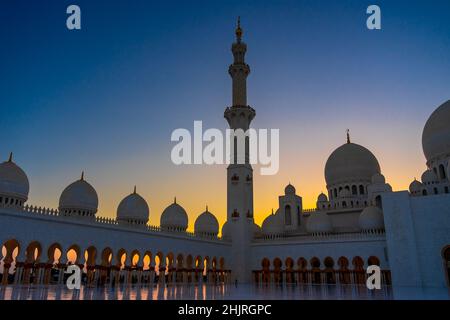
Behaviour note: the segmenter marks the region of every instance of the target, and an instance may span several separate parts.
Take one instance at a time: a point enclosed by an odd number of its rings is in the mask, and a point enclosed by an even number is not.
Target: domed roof
[[[147,223],[149,218],[149,207],[147,203],[144,198],[142,198],[137,192],[136,194],[136,188],[133,193],[125,197],[119,204],[117,211],[117,220],[132,220],[139,221]]]
[[[359,225],[361,229],[366,230],[376,229],[380,229],[384,228],[384,223],[383,214],[380,208],[373,206],[369,206],[371,207],[366,207],[361,213],[359,217]]]
[[[317,199],[317,202],[327,202],[328,200],[327,196],[322,192],[323,193],[320,193]]]
[[[371,179],[372,184],[384,184],[386,183],[384,175],[381,174],[381,173],[377,173],[373,175]]]
[[[438,181],[438,180],[437,176],[433,170],[429,169],[423,173],[421,177],[422,183],[426,184],[437,183]]]
[[[194,231],[196,234],[200,234],[217,235],[219,231],[219,225],[218,221],[214,215],[208,211],[208,208],[206,208],[206,211],[200,214],[197,218],[194,225]]]
[[[166,208],[163,212],[160,219],[160,226],[163,228],[173,228],[177,229],[186,230],[188,226],[188,216],[186,212],[183,207],[176,203],[176,198],[173,203]]]
[[[82,174],[81,179],[72,183],[64,189],[60,197],[59,202],[59,209],[72,209],[87,210],[97,212],[98,204],[98,196],[95,190],[89,183],[84,180],[84,174]]]
[[[427,160],[429,161],[434,158],[438,157],[442,155],[450,154],[450,99],[440,106],[431,114],[424,127],[422,135],[422,145],[424,154]]]
[[[409,189],[410,193],[414,193],[421,192],[423,186],[422,183],[415,179],[414,180],[409,186]]]
[[[29,189],[29,182],[27,177],[24,171],[12,161],[12,154],[10,154],[9,160],[4,162],[0,164],[0,194],[5,195],[16,197],[26,200],[28,199]]]
[[[281,217],[279,214],[279,210],[275,211],[277,212],[271,214],[263,221],[262,226],[262,233],[267,235],[272,234],[279,234],[283,232],[283,225]]]
[[[228,221],[226,221],[223,225],[222,227],[221,236],[224,239],[228,240],[232,237],[231,236],[229,229]]]
[[[297,193],[296,192],[296,190],[294,186],[289,183],[285,188],[285,195],[289,195]]]
[[[307,231],[311,233],[319,233],[330,232],[332,231],[332,227],[331,220],[328,215],[324,212],[318,212],[314,213],[311,213],[311,214],[308,219],[306,227]]]
[[[335,150],[329,157],[325,166],[325,178],[328,186],[351,181],[371,181],[372,176],[377,173],[380,173],[380,167],[378,162],[374,155],[366,148],[360,145],[348,142]]]

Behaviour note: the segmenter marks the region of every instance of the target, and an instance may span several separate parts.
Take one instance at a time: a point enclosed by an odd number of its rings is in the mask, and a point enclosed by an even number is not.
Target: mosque
[[[121,201],[114,219],[98,215],[98,197],[95,189],[83,175],[61,192],[57,210],[27,204],[29,183],[26,173],[16,164],[12,156],[0,165],[0,239],[2,246],[0,272],[1,284],[62,284],[66,276],[64,272],[69,264],[79,264],[87,285],[111,285],[137,283],[188,284],[237,282],[263,284],[364,284],[367,276],[365,269],[370,265],[380,265],[383,285],[423,287],[449,287],[450,270],[450,99],[436,109],[425,124],[422,141],[427,167],[420,180],[412,181],[408,191],[393,191],[382,174],[379,162],[370,150],[351,141],[348,133],[346,142],[331,153],[325,165],[326,194],[318,195],[316,208],[306,210],[294,186],[288,184],[279,198],[279,208],[267,216],[261,227],[254,223],[253,196],[253,171],[250,163],[230,164],[227,168],[227,220],[219,237],[219,220],[207,209],[197,216],[193,233],[187,231],[188,215],[176,198],[162,213],[159,226],[148,225],[149,205],[135,190]],[[235,41],[232,45],[233,61],[228,70],[232,80],[232,106],[225,108],[224,116],[231,129],[248,129],[256,111],[247,104],[246,81],[251,69],[245,61],[246,45],[242,40],[243,30],[238,22]]]

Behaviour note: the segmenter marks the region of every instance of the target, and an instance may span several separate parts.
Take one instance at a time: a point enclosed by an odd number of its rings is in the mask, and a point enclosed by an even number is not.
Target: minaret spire
[[[346,130],[347,138],[347,142],[348,144],[351,143],[350,138],[350,130],[348,129]]]
[[[14,153],[10,152],[8,162],[12,162],[13,160],[13,154]]]
[[[80,180],[82,180],[83,182],[84,178],[84,171],[82,171]]]
[[[237,22],[237,26],[235,31],[236,37],[237,42],[240,43],[241,41],[242,36],[243,32],[243,31],[240,24],[240,16],[238,16]]]

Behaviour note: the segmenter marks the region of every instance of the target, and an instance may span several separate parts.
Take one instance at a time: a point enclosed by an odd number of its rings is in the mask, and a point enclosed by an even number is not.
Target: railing
[[[354,240],[381,237],[385,235],[385,229],[373,229],[371,230],[364,230],[352,232],[342,232],[338,233],[332,232],[320,232],[304,234],[295,234],[291,233],[285,234],[286,233],[279,234],[267,235],[261,238],[254,239],[254,242],[257,243],[266,242],[276,240],[290,240],[294,241],[297,240],[301,241],[320,240]]]

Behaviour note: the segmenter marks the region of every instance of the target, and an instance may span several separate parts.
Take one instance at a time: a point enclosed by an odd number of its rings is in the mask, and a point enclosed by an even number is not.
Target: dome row
[[[98,208],[98,196],[96,191],[91,184],[84,179],[84,173],[82,173],[81,178],[67,186],[63,191],[59,199],[59,211],[61,215],[84,218],[94,218]],[[0,198],[3,203],[15,206],[21,206],[27,201],[29,192],[29,181],[24,171],[12,161],[12,153],[8,160],[0,164]],[[117,210],[117,220],[120,224],[137,225],[145,226],[149,218],[149,207],[144,198],[137,193],[135,188],[133,192],[122,200],[119,204]],[[163,212],[160,219],[160,225],[163,230],[172,231],[186,231],[188,224],[188,216],[184,208],[177,204],[175,199],[174,203],[168,206]],[[216,237],[219,231],[219,224],[215,216],[207,209],[195,220],[194,233],[204,236]]]

